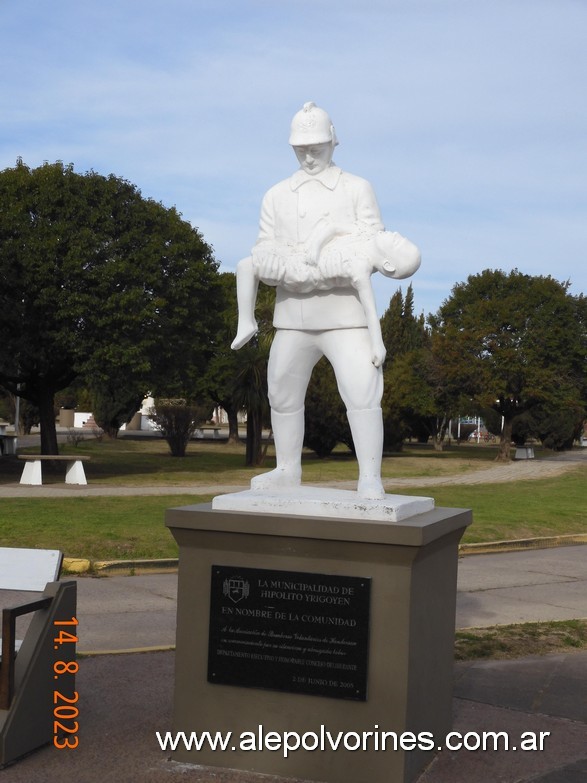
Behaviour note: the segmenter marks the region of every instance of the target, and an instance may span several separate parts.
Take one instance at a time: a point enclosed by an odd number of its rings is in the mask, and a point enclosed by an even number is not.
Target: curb
[[[124,560],[94,561],[92,565],[93,572],[97,575],[133,575],[158,573],[159,574],[176,572],[178,568],[178,558],[164,558],[151,560],[146,559],[132,560]]]
[[[544,537],[538,537],[529,539],[507,540],[491,542],[462,544],[459,547],[459,556],[507,552],[537,549],[543,549],[583,544],[587,544],[587,534],[571,534],[567,535]]]
[[[84,658],[108,655],[129,654],[139,654],[155,652],[164,652],[175,651],[176,647],[175,645],[165,645],[163,646],[159,646],[110,650],[86,651],[76,651],[76,658]]]
[[[64,558],[63,560],[63,572],[76,575],[90,574],[94,576],[101,576],[120,575],[129,576],[145,574],[158,574],[173,573],[178,571],[178,558],[126,560],[115,560],[93,561],[82,558]],[[587,534],[572,534],[568,535],[478,543],[461,544],[458,551],[460,557],[472,555],[499,553],[527,550],[542,549],[576,545],[587,544]]]
[[[83,575],[88,574],[95,576],[122,575],[129,576],[143,574],[156,574],[172,573],[178,570],[178,558],[123,560],[115,560],[93,561],[89,559],[64,557],[62,569],[64,573]]]
[[[91,568],[91,562],[89,559],[79,558],[71,558],[63,557],[62,570],[67,573],[72,574],[82,574],[88,572]]]

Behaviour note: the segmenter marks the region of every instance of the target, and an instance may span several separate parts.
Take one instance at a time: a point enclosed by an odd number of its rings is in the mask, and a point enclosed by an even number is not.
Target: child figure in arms
[[[254,247],[250,256],[240,261],[237,266],[238,329],[230,348],[237,350],[255,335],[258,329],[254,314],[258,284],[259,280],[271,286],[279,286],[293,293],[305,294],[315,290],[326,290],[340,287],[348,288],[349,284],[356,290],[365,313],[371,348],[371,360],[376,368],[382,365],[386,355],[370,276],[376,271],[395,279],[403,279],[413,275],[420,265],[421,258],[418,248],[408,240],[395,232],[379,231],[357,224],[352,229],[339,227],[322,220],[305,243],[291,243],[276,240],[262,242]]]

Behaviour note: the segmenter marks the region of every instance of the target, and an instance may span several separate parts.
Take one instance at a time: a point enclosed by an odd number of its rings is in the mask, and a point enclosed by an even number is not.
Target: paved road
[[[464,557],[459,560],[456,627],[485,627],[494,625],[535,621],[587,618],[587,545]],[[177,574],[153,574],[136,576],[82,577],[78,578],[78,613],[80,621],[80,651],[116,651],[134,649],[172,647],[175,642]]]
[[[470,556],[459,559],[457,610],[457,627],[484,627],[499,624],[587,618],[587,545]]]
[[[456,624],[458,628],[491,626],[501,624],[587,618],[587,545],[470,556],[459,559]],[[78,615],[80,622],[80,652],[114,651],[173,647],[175,642],[177,575],[173,573],[134,576],[78,577]],[[18,602],[19,595],[0,591],[0,605]]]

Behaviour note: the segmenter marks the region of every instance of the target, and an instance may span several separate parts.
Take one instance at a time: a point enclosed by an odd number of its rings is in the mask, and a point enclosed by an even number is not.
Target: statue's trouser
[[[364,498],[381,499],[385,494],[381,480],[381,468],[383,444],[383,433],[382,412],[381,407],[361,410],[347,411],[347,416],[349,421],[359,467],[358,494]]]
[[[274,486],[297,486],[301,479],[301,454],[304,431],[304,399],[313,367],[323,355],[331,362],[335,373],[340,394],[346,406],[358,460],[360,474],[358,490],[361,496],[380,498],[384,494],[380,478],[383,429],[380,403],[383,390],[382,368],[375,368],[371,361],[371,346],[367,328],[349,328],[324,331],[278,330],[273,341],[268,368],[268,384],[277,459],[277,469],[254,478],[251,483],[252,489],[264,489]]]
[[[301,481],[301,454],[303,445],[304,429],[304,407],[292,413],[280,413],[272,409],[271,414],[272,429],[276,453],[276,468],[268,473],[261,474],[251,480],[251,489],[262,489],[298,486]]]

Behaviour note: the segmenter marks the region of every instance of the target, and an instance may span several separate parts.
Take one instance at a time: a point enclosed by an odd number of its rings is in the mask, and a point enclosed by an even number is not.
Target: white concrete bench
[[[0,547],[0,595],[2,599],[2,634],[0,642],[0,768],[52,740],[54,736],[54,695],[56,691],[73,700],[75,692],[75,635],[77,583],[57,581],[61,570],[62,554],[59,550],[48,550]],[[21,641],[16,638],[17,619],[31,614],[31,620]],[[7,606],[12,591],[34,593],[23,604],[21,595],[17,604]],[[72,640],[60,634],[61,626],[72,633]],[[67,676],[60,676],[57,685],[55,671],[67,671]],[[59,670],[54,668],[57,661],[60,665]]]
[[[514,459],[518,460],[523,459],[534,459],[534,447],[530,444],[526,444],[523,446],[517,446]]]
[[[215,439],[219,439],[220,435],[221,427],[217,426],[202,426],[195,429],[194,434],[194,438],[202,439],[207,436]]]
[[[66,465],[65,484],[86,485],[87,482],[83,466],[83,462],[91,459],[90,455],[18,455],[18,459],[26,461],[19,484],[30,485],[42,485],[42,461],[65,461]]]

